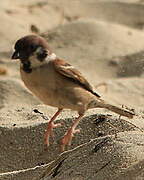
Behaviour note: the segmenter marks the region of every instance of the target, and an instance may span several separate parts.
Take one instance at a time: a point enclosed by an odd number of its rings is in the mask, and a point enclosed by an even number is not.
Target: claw
[[[63,137],[61,141],[61,145],[60,149],[62,153],[66,148],[67,150],[68,146],[72,145],[71,144],[72,138],[73,137],[75,133],[79,133],[80,131],[80,129],[76,129],[70,128]]]
[[[54,142],[54,136],[53,129],[61,126],[61,123],[54,124],[53,122],[49,122],[48,125],[48,126],[47,130],[45,134],[45,139],[44,137],[45,141],[45,145],[46,145],[48,149],[49,144],[50,146],[49,140],[51,136]]]

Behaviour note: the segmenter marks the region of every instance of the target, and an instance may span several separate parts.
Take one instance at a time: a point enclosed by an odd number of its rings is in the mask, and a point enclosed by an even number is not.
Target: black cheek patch
[[[44,62],[44,60],[47,56],[47,51],[43,49],[41,49],[41,51],[37,53],[37,59],[42,62],[43,60]]]
[[[32,72],[31,63],[28,61],[27,63],[23,63],[23,71],[25,71],[27,73],[31,73]]]

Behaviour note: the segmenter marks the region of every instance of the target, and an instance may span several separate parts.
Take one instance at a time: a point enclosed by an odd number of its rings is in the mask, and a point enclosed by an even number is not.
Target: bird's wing
[[[69,64],[63,60],[61,59],[57,59],[53,61],[55,70],[62,75],[68,78],[72,81],[73,81],[78,84],[80,85],[88,91],[95,95],[95,96],[100,97],[100,95],[99,95],[95,92],[94,92],[92,87],[89,83],[83,76],[79,71]]]

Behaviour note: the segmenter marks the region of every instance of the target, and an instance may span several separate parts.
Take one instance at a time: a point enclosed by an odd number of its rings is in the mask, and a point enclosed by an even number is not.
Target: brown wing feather
[[[95,92],[93,91],[92,87],[89,83],[78,70],[73,67],[69,64],[64,61],[65,60],[58,59],[54,61],[53,60],[54,66],[55,68],[57,72],[58,72],[62,75],[70,79],[76,83],[80,85],[87,90],[93,94],[98,97],[100,97],[100,95],[99,95]]]

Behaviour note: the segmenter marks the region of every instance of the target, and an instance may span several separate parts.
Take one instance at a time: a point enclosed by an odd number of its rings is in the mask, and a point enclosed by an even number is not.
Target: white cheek
[[[52,54],[47,56],[45,60],[47,62],[51,60],[55,60],[57,58],[56,54],[52,53]]]
[[[44,61],[40,61],[37,59],[37,55],[35,54],[32,55],[29,59],[31,63],[31,67],[33,68],[40,67],[40,66],[45,64],[49,62],[51,60],[55,60],[56,58],[56,56],[53,52],[52,54],[46,57]]]
[[[43,63],[39,61],[36,57],[37,56],[32,56],[30,57],[31,67],[38,67]]]

